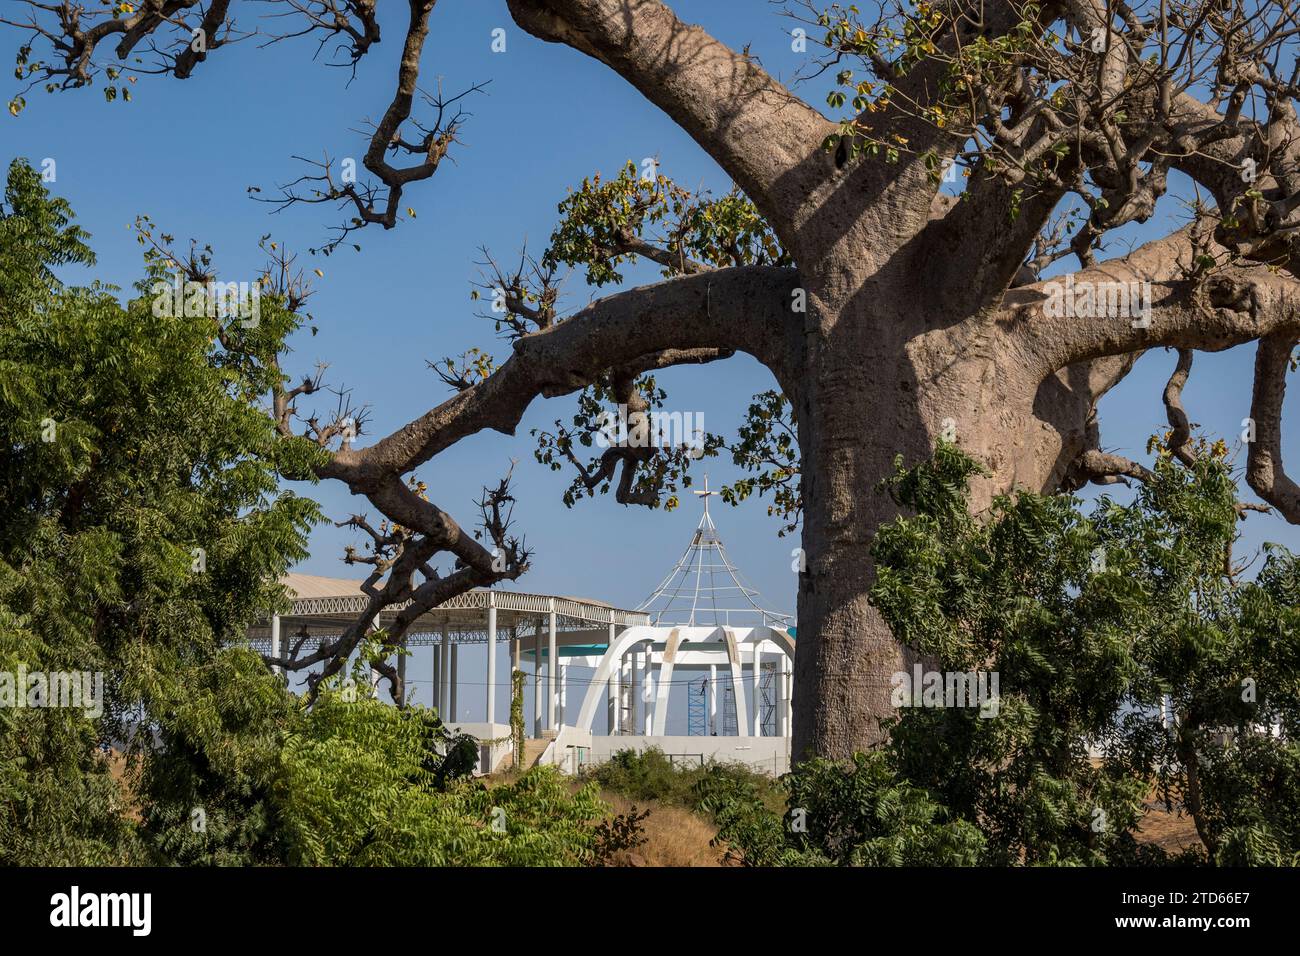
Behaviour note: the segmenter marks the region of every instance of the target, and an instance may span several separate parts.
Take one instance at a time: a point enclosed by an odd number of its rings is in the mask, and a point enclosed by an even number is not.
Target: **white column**
[[[439,657],[439,680],[438,691],[439,711],[443,717],[444,721],[450,719],[449,670],[451,644],[447,622],[444,620],[441,626],[441,647]]]
[[[440,648],[436,643],[430,646],[431,654],[431,704],[441,718],[442,714],[440,695]]]
[[[534,690],[534,725],[533,738],[540,737],[543,726],[543,690],[541,682],[541,663],[540,644],[541,622],[539,618],[535,624],[533,642],[534,672],[533,676]]]
[[[497,610],[495,604],[495,592],[489,590],[487,662],[486,721],[490,724],[495,723],[496,685],[496,670]]]
[[[708,698],[708,714],[707,735],[717,735],[717,669],[715,664],[710,664],[709,669]]]
[[[611,714],[609,728],[609,734],[614,735],[621,733],[622,727],[622,682],[623,662],[621,659],[617,661],[610,679]]]
[[[452,644],[450,651],[450,665],[449,716],[453,721],[457,720],[457,695],[458,673],[458,658],[459,644]]]
[[[625,669],[623,673],[623,698],[625,702],[623,710],[623,734],[636,734],[637,730],[637,651],[634,647],[623,658]]]
[[[568,664],[562,664],[559,669],[559,721],[560,725],[564,725],[566,720],[567,692],[567,678]]]
[[[761,659],[760,644],[756,641],[753,646],[752,681],[753,716],[752,720],[753,736],[757,737],[761,736],[761,723],[762,719],[760,703],[761,699],[760,683],[761,673]]]
[[[619,683],[618,677],[619,669],[616,667],[611,675],[607,688],[608,699],[607,706],[607,732],[610,736],[617,734],[618,691]],[[616,628],[614,611],[611,607],[608,629],[608,642],[607,649],[612,648],[616,639]]]
[[[650,735],[652,728],[652,709],[651,705],[652,695],[650,685],[653,662],[653,645],[646,642],[643,646],[642,668],[641,670],[639,692],[642,703],[642,715],[641,734]]]
[[[778,657],[777,662],[778,669],[775,675],[776,701],[775,718],[775,732],[778,737],[783,737],[788,735],[786,724],[786,674],[785,669],[786,663],[784,657]]]
[[[556,631],[557,617],[555,609],[554,599],[551,598],[548,619],[548,645],[546,729],[556,729],[557,682],[558,672],[557,635]]]
[[[629,702],[628,712],[630,728],[628,732],[634,735],[639,733],[640,719],[640,685],[638,672],[640,655],[640,644],[633,647],[628,656],[629,660],[629,667],[627,691]]]
[[[282,654],[281,625],[281,620],[279,614],[272,614],[270,624],[270,631],[271,653],[272,657],[279,658]],[[283,673],[283,669],[278,665],[273,665],[272,672],[278,675]]]

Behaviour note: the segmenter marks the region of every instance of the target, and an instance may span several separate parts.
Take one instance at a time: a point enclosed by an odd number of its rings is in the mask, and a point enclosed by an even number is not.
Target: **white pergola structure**
[[[428,611],[419,617],[407,633],[407,645],[433,647],[433,699],[439,712],[458,724],[459,647],[469,644],[486,644],[487,672],[482,723],[495,724],[498,683],[496,663],[498,640],[509,639],[515,668],[521,666],[521,643],[531,638],[534,662],[547,661],[546,688],[541,687],[541,666],[534,666],[536,724],[543,730],[558,728],[557,708],[561,703],[560,669],[548,664],[562,658],[562,649],[603,652],[619,631],[648,622],[647,614],[588,599],[476,588]],[[364,611],[367,601],[360,581],[291,573],[280,579],[294,600],[288,613],[273,615],[249,629],[248,638],[253,645],[277,655],[301,641],[304,648],[317,647],[322,639],[335,639]],[[403,604],[384,608],[375,622],[382,629],[407,605]],[[405,678],[406,656],[398,657],[398,668]],[[509,675],[501,683],[504,696],[509,699]]]
[[[763,625],[750,627],[637,625],[622,631],[595,663],[596,671],[576,720],[576,728],[591,732],[596,714],[605,701],[610,735],[668,736],[669,697],[675,674],[684,671],[707,672],[707,736],[726,736],[726,728],[719,718],[719,674],[726,675],[734,692],[737,735],[763,737],[763,716],[760,705],[760,682],[765,663],[776,665],[775,736],[790,737],[793,642],[786,630]],[[752,715],[743,691],[747,667],[754,704]]]
[[[773,735],[786,738],[791,735],[794,643],[789,616],[763,608],[758,592],[744,583],[737,568],[731,562],[709,513],[709,499],[718,493],[710,491],[706,475],[703,491],[693,492],[701,498],[705,509],[688,547],[666,578],[636,610],[649,616],[648,623],[631,626],[612,639],[599,658],[586,663],[597,668],[578,715],[576,729],[591,733],[596,715],[604,701],[610,735],[667,736],[669,697],[676,673],[706,674],[707,723],[690,731],[707,736],[726,736],[729,729],[719,718],[719,686],[725,687],[734,703],[735,736],[764,736],[760,684],[766,665],[775,676]],[[743,690],[746,669],[752,689],[752,714]]]

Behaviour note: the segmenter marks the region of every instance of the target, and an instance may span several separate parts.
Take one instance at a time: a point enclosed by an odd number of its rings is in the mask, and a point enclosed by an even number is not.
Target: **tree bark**
[[[804,503],[803,545],[806,570],[800,575],[794,703],[794,758],[816,755],[843,760],[884,740],[882,721],[897,715],[891,704],[892,676],[923,658],[897,642],[869,597],[876,578],[871,551],[877,529],[901,513],[880,483],[893,474],[896,455],[908,468],[930,457],[941,437],[946,437],[990,470],[989,476],[973,482],[970,501],[977,512],[985,509],[995,494],[1017,488],[1043,492],[1057,487],[1070,461],[1084,450],[1096,401],[1131,368],[1131,360],[1098,360],[1048,374],[995,313],[951,316],[912,307],[922,296],[909,278],[897,284],[868,280],[847,296],[811,282],[803,375],[791,393],[797,396]]]
[[[874,281],[844,281],[850,270],[838,268],[827,282],[810,281],[804,376],[796,389],[805,509],[803,532],[804,565],[798,591],[798,652],[795,663],[794,758],[815,755],[840,759],[871,746],[882,738],[881,721],[893,714],[890,704],[891,676],[910,664],[911,654],[899,645],[868,596],[875,579],[870,549],[879,526],[898,516],[898,509],[879,484],[892,473],[896,454],[911,464],[928,457],[948,418],[956,418],[956,405],[941,396],[924,395],[923,383],[950,357],[946,333],[927,331],[918,315],[881,315],[882,310],[896,310],[902,300],[895,294],[882,294]],[[943,392],[960,401],[965,389],[951,387]]]

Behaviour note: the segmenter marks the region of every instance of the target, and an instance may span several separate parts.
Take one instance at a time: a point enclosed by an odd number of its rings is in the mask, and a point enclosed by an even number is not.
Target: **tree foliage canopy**
[[[423,708],[396,709],[341,685],[308,709],[246,644],[247,627],[285,602],[280,576],[306,553],[306,533],[321,514],[314,501],[279,489],[282,474],[308,475],[320,452],[315,444],[282,435],[257,397],[266,394],[284,338],[301,320],[274,291],[262,296],[256,325],[200,313],[158,314],[154,282],[173,282],[177,264],[149,249],[144,278],[123,305],[112,287],[66,285],[60,268],[95,261],[65,201],[49,196],[34,169],[18,160],[10,166],[0,222],[0,586],[0,685],[10,692],[0,707],[0,861],[10,865],[451,863],[549,864],[590,862],[597,849],[595,826],[606,810],[588,789],[574,797],[553,774],[539,772],[494,790],[462,780],[478,760],[475,742],[448,734],[437,715]],[[97,674],[104,694],[80,707],[35,705],[56,702],[31,696],[18,675]]]
[[[917,515],[883,527],[875,545],[880,570],[874,594],[892,628],[940,672],[997,672],[1000,686],[996,718],[971,707],[905,707],[892,728],[889,751],[901,775],[987,834],[989,858],[996,862],[1125,862],[1137,853],[1132,837],[1152,796],[1192,816],[1209,857],[1220,863],[1279,865],[1293,862],[1300,847],[1295,815],[1300,702],[1298,559],[1280,547],[1270,545],[1253,580],[1239,575],[1231,557],[1239,520],[1235,485],[1223,458],[1204,457],[1188,468],[1165,456],[1128,505],[1103,497],[1088,516],[1073,497],[1024,494],[996,498],[988,512],[975,519],[967,508],[966,485],[978,466],[951,446],[942,445],[933,463],[899,471],[889,490]]]

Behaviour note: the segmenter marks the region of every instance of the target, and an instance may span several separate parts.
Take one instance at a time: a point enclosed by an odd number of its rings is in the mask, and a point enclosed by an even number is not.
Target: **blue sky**
[[[424,362],[479,346],[507,352],[469,298],[481,245],[507,261],[526,239],[533,252],[544,248],[565,190],[596,170],[611,176],[626,160],[657,156],[663,172],[685,186],[725,191],[731,183],[689,137],[611,71],[567,48],[534,40],[513,26],[502,0],[443,0],[434,11],[421,82],[453,94],[471,83],[490,81],[484,93],[471,97],[461,143],[433,179],[406,192],[418,216],[385,233],[371,227],[356,235],[363,249],[313,259],[305,250],[320,243],[338,217],[327,207],[299,206],[277,214],[245,194],[251,184],[268,192],[305,171],[291,156],[361,156],[366,139],[354,130],[381,113],[391,96],[405,5],[382,3],[384,39],[360,65],[355,79],[312,59],[315,43],[299,39],[261,50],[256,39],[218,50],[185,82],[146,76],[132,87],[133,103],[106,103],[100,89],[29,95],[27,110],[0,123],[0,159],[56,160],[55,191],[68,198],[93,239],[100,263],[76,282],[94,277],[126,287],[140,275],[140,250],[128,226],[144,212],[164,231],[214,245],[223,277],[253,276],[263,263],[256,242],[265,232],[301,253],[301,265],[325,271],[309,304],[320,334],[297,336],[285,367],[293,373],[329,361],[328,380],[372,407],[371,434],[385,434],[443,400],[449,393]],[[528,430],[572,413],[572,399],[534,403],[514,438],[487,433],[461,443],[419,471],[434,501],[470,525],[481,486],[498,478],[516,457],[517,523],[536,552],[533,570],[516,585],[520,590],[584,595],[634,607],[664,575],[685,545],[700,513],[694,500],[675,513],[623,507],[607,498],[565,509],[560,497],[570,477],[534,463]],[[736,509],[718,506],[714,516],[734,558],[775,609],[794,611],[796,584],[789,555],[797,540],[775,536],[779,525],[755,499]],[[788,81],[805,60],[789,48],[790,22],[765,0],[674,0],[674,9],[738,48],[748,43],[769,71]],[[775,385],[768,371],[744,356],[721,364],[662,373],[671,408],[701,412],[708,430],[732,435],[752,394]],[[1142,459],[1147,436],[1164,425],[1160,393],[1175,356],[1162,352],[1147,355],[1101,407],[1105,447]],[[1212,434],[1236,437],[1248,412],[1254,348],[1198,357],[1184,400],[1191,416]],[[338,560],[351,535],[326,526],[314,533],[306,573],[360,577]],[[1252,516],[1244,528],[1243,550],[1269,539],[1300,546],[1298,532],[1276,518]],[[367,504],[333,483],[302,489],[338,520]],[[1171,202],[1165,218],[1113,238],[1111,253],[1166,229],[1178,211]],[[575,274],[566,285],[570,308],[592,295]],[[736,476],[726,461],[706,465],[714,485]],[[0,49],[14,51],[25,35],[0,26]],[[506,29],[506,52],[490,51],[495,28]],[[823,103],[824,86],[799,87],[809,102]],[[656,277],[655,269],[630,270],[629,282]]]

